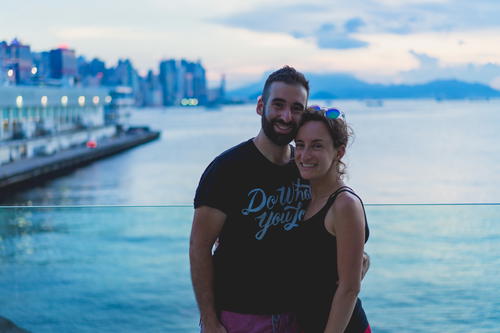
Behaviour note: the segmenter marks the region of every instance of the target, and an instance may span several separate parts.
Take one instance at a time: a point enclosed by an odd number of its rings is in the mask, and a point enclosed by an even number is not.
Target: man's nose
[[[292,119],[292,112],[290,108],[285,108],[282,113],[281,116],[282,119],[286,122],[290,122]]]

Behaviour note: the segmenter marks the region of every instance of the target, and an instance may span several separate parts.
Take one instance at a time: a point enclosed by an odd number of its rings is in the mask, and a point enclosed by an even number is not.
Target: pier
[[[18,160],[8,164],[0,166],[0,198],[7,194],[8,190],[20,186],[32,181],[58,176],[60,174],[92,162],[99,159],[137,146],[160,138],[160,132],[144,129],[128,131],[116,137],[106,138],[97,142],[96,147],[89,147],[84,145],[61,151],[49,156],[39,156],[31,158]]]
[[[127,114],[132,106],[126,93],[112,97],[114,90],[80,88],[15,86],[0,87],[0,200],[15,188],[30,186],[32,181],[58,176],[70,170],[99,159],[159,138],[160,132],[151,131],[148,127],[130,127],[126,122]],[[122,89],[117,92],[127,92]]]

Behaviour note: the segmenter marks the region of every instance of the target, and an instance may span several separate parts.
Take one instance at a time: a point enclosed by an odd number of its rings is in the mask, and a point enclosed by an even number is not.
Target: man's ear
[[[257,100],[256,113],[262,116],[264,112],[264,102],[262,98],[262,96],[259,96]]]

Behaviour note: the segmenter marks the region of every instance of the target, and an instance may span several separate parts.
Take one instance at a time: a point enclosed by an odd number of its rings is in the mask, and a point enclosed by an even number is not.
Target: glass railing
[[[189,206],[108,207],[0,207],[0,316],[11,320],[24,329],[34,332],[198,332],[198,313],[190,282],[188,258],[189,237],[193,208]],[[371,269],[363,282],[361,298],[374,332],[498,332],[500,303],[500,205],[378,205],[366,207],[371,233],[366,249],[371,256]]]

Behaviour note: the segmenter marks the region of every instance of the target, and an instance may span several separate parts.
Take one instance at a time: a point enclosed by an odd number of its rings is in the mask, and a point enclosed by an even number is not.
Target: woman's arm
[[[349,322],[360,290],[364,244],[365,238],[365,225],[363,209],[359,200],[354,195],[344,192],[338,196],[334,204],[330,209],[325,219],[325,225],[328,230],[336,236],[337,242],[337,266],[339,277],[338,286],[334,297],[332,303],[325,332],[332,333],[343,333]]]

